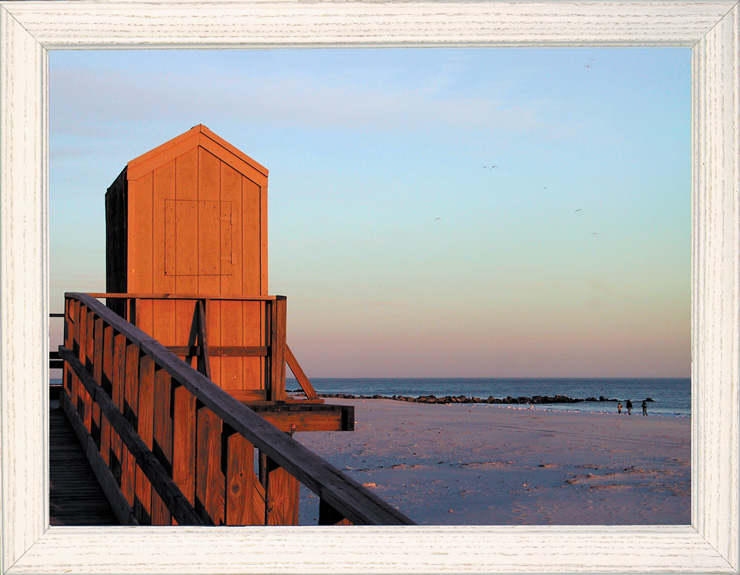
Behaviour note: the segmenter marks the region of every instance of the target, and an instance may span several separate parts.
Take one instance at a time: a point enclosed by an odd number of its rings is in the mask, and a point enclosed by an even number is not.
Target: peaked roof
[[[180,156],[198,146],[202,147],[243,174],[248,176],[256,172],[266,179],[269,171],[263,166],[211,131],[205,126],[200,124],[195,126],[186,132],[132,160],[127,164],[128,180],[134,180],[145,174],[150,172]]]

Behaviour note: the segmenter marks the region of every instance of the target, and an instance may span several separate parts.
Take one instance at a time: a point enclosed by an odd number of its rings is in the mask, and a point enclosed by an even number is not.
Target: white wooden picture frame
[[[0,573],[366,573],[543,572],[738,573],[740,562],[739,456],[740,440],[740,9],[736,0],[659,0],[407,1],[272,0],[193,2],[192,1],[0,2]],[[607,527],[199,528],[49,527],[48,462],[48,51],[53,49],[282,47],[378,46],[684,46],[692,49],[693,151],[692,248],[692,522],[691,526]]]

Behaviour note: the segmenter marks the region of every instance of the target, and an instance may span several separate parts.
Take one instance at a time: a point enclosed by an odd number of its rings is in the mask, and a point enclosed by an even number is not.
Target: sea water
[[[647,403],[649,414],[680,416],[689,416],[691,411],[691,378],[521,378],[317,378],[310,381],[318,393],[342,393],[354,395],[380,395],[387,396],[400,395],[414,397],[433,395],[438,397],[463,395],[485,399],[491,396],[496,398],[562,395],[576,399],[597,398],[614,399],[622,402],[624,414],[626,411],[626,400],[631,400],[634,406],[633,413],[641,413],[642,400],[649,398],[654,401]],[[584,402],[573,403],[537,404],[536,409],[596,412],[617,412],[617,401]],[[288,379],[285,386],[289,390],[298,390],[299,386],[296,380]]]
[[[318,393],[342,393],[354,395],[377,395],[387,396],[400,395],[414,397],[433,395],[438,397],[463,395],[485,399],[491,396],[496,398],[564,395],[568,397],[580,399],[603,397],[608,400],[615,399],[622,402],[624,414],[626,411],[626,400],[630,399],[635,407],[633,413],[641,413],[641,402],[648,397],[654,401],[647,403],[649,414],[677,416],[691,416],[691,378],[524,378],[520,379],[512,378],[315,378],[310,381]],[[617,406],[615,401],[582,402],[574,403],[538,404],[533,407],[538,409],[603,413],[616,412]],[[300,386],[295,379],[287,378],[286,385],[287,390],[298,390]],[[62,383],[56,379],[51,382]]]

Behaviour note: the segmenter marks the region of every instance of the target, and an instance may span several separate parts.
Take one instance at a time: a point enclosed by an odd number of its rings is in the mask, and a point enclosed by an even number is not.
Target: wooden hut
[[[282,425],[295,429],[352,429],[352,411],[321,404],[285,343],[285,298],[268,295],[267,226],[267,169],[200,124],[181,135],[130,161],[106,192],[107,251],[107,293],[128,294],[127,298],[109,299],[108,306],[196,366],[215,383],[241,401],[272,413],[285,412],[291,401],[285,392],[285,360],[308,392],[301,411],[294,408]],[[308,404],[323,406],[309,409]]]

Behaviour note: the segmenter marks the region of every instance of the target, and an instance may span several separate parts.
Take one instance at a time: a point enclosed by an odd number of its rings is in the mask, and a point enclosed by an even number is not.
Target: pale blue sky
[[[51,236],[52,310],[61,310],[63,291],[104,291],[104,193],[128,161],[201,122],[269,169],[269,293],[288,295],[290,345],[310,377],[438,376],[503,377],[690,376],[690,51],[677,49],[362,49],[189,52],[52,52],[51,57]]]

